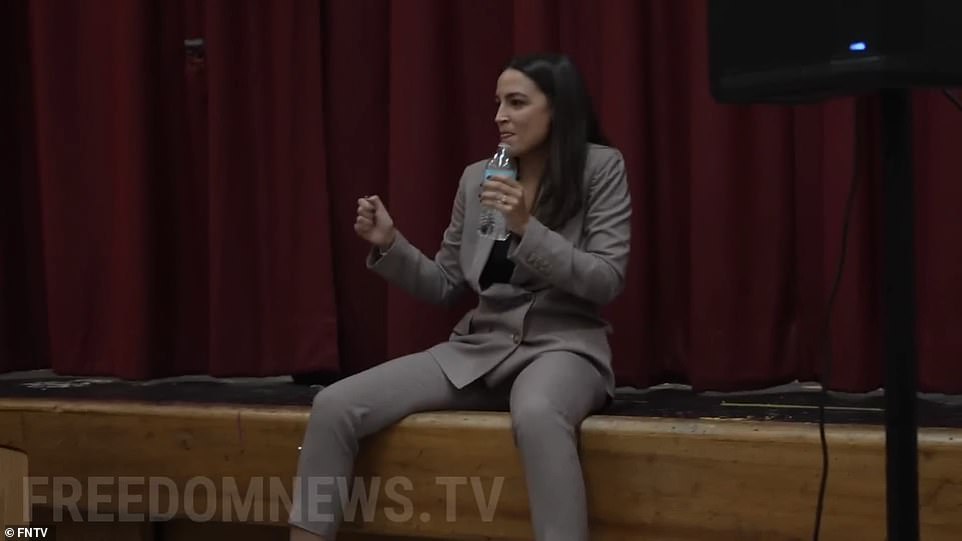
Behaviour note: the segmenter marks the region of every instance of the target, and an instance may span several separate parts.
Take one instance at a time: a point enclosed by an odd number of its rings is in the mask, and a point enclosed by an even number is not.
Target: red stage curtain
[[[819,340],[824,309],[840,248],[842,216],[853,167],[854,129],[862,134],[857,160],[862,185],[857,195],[847,264],[831,325],[832,389],[869,390],[882,384],[879,263],[882,253],[877,102],[860,97],[865,114],[856,128],[853,98],[805,106],[721,106],[708,94],[705,4],[702,0],[490,0],[365,0],[106,2],[23,0],[5,3],[4,71],[21,75],[2,106],[18,127],[0,154],[5,172],[0,281],[0,370],[51,365],[59,372],[144,377],[188,373],[267,375],[312,372],[350,373],[442,340],[454,319],[474,301],[467,298],[455,311],[422,305],[365,270],[366,248],[352,233],[356,197],[378,192],[405,234],[428,255],[436,251],[461,169],[494,150],[493,87],[501,65],[515,52],[560,49],[582,66],[607,132],[628,162],[635,213],[630,280],[625,294],[606,311],[614,325],[613,345],[619,384],[642,386],[665,381],[689,382],[698,389],[740,389],[820,376]],[[962,346],[962,257],[951,241],[960,235],[962,115],[936,91],[919,91],[915,97],[920,387],[927,391],[962,392],[962,373],[952,368]],[[203,60],[185,56],[182,40],[198,36],[207,42]]]
[[[43,0],[26,2],[29,54],[32,90],[33,126],[35,137],[20,142],[36,151],[36,173],[20,181],[39,195],[34,212],[24,212],[21,220],[42,231],[40,242],[21,242],[42,261],[40,276],[29,276],[44,286],[49,359],[36,358],[67,374],[109,374],[135,378],[191,373],[226,375],[264,375],[337,366],[337,351],[328,196],[322,124],[320,9],[316,2],[267,3],[107,1],[101,2]],[[207,57],[202,61],[185,56],[184,39],[205,37]],[[33,322],[14,319],[9,335],[40,334]],[[4,299],[6,313],[19,311],[16,299]]]
[[[28,19],[27,2],[6,2],[0,5],[0,71],[4,75],[0,87],[0,117],[3,121],[0,131],[0,372],[46,366],[49,362],[45,306],[44,271],[40,250],[39,212],[33,140],[35,135],[29,62],[27,25]]]

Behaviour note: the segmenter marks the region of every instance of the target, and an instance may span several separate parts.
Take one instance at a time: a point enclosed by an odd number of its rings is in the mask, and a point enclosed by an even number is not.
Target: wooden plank
[[[269,525],[252,525],[236,523],[197,523],[186,520],[173,520],[160,525],[157,541],[204,541],[226,539],[233,541],[287,541],[289,534],[287,530],[283,528]]]
[[[28,458],[26,454],[18,450],[0,447],[0,531],[9,526],[24,526],[28,524],[29,515],[26,511],[24,497],[24,481],[28,474]]]
[[[211,522],[207,523],[197,523],[184,520],[173,520],[159,525],[156,541],[201,541],[220,540],[243,541],[287,541],[289,537],[289,532],[287,528],[269,525],[254,525],[234,523]],[[414,538],[402,538],[346,532],[337,536],[338,541],[420,541]]]
[[[795,540],[810,538],[820,474],[818,427],[810,424],[701,419],[670,419],[594,416],[582,424],[582,459],[588,486],[593,539],[651,539],[670,540],[735,539]],[[187,502],[201,512],[209,503],[217,517],[238,521],[238,504],[259,479],[266,487],[272,477],[290,486],[307,416],[307,408],[268,408],[0,400],[0,444],[28,451],[34,476],[150,476],[170,479],[180,497],[179,516],[184,516]],[[447,412],[415,415],[364,442],[357,468],[370,490],[375,476],[381,485],[397,480],[401,498],[390,498],[382,491],[370,521],[358,514],[348,528],[364,534],[453,538],[531,539],[526,492],[506,413]],[[849,539],[855,530],[862,539],[885,538],[884,429],[877,426],[829,425],[827,431],[832,460],[821,539]],[[958,431],[932,428],[919,430],[922,537],[932,540],[955,540],[962,531],[962,440]],[[262,511],[260,520],[244,517],[248,523],[283,524],[284,512],[269,516],[271,497],[263,489],[251,506]],[[197,478],[210,479],[215,490],[208,499],[202,490],[185,490]],[[65,496],[66,487],[38,487],[41,497]],[[109,502],[99,509],[118,509],[118,489],[108,486]],[[491,518],[482,509],[499,487]],[[235,482],[234,505],[223,481]],[[410,520],[389,520],[391,510]],[[147,503],[129,508],[147,510]],[[453,487],[458,497],[447,496]]]
[[[131,541],[160,541],[155,534],[155,525],[144,522],[125,522],[113,521],[101,522],[75,521],[68,518],[60,520],[55,519],[52,509],[37,506],[33,511],[33,520],[30,526],[52,528],[53,538],[59,541],[114,541],[118,540]]]
[[[84,522],[69,520],[54,520],[52,510],[47,508],[38,507],[34,512],[34,527],[49,527],[54,530],[57,541],[113,541],[121,539],[125,541],[204,541],[228,539],[232,541],[286,541],[289,537],[289,528],[275,525],[213,522],[196,522],[180,519],[161,522]],[[346,532],[338,536],[338,541],[420,541],[414,538],[404,538]]]
[[[115,522],[105,523],[72,522],[60,523],[48,523],[44,522],[35,524],[36,527],[49,527],[54,528],[54,538],[58,541],[159,541],[153,534],[153,525],[145,523],[119,523]]]

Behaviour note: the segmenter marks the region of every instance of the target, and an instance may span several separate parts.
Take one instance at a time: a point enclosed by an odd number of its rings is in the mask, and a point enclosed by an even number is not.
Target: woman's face
[[[520,71],[513,69],[507,69],[499,77],[497,82],[496,99],[498,106],[495,121],[498,127],[501,141],[510,145],[513,156],[520,157],[539,148],[546,143],[550,131],[551,119],[551,109],[547,97],[534,82]]]

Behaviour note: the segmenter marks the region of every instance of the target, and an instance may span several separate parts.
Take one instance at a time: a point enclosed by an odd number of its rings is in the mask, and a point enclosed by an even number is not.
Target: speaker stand
[[[885,367],[887,518],[888,541],[917,541],[919,536],[918,471],[917,444],[917,385],[914,224],[911,93],[906,89],[887,89],[881,91],[883,134],[884,181],[883,186],[883,234],[884,248],[882,282],[882,326]]]

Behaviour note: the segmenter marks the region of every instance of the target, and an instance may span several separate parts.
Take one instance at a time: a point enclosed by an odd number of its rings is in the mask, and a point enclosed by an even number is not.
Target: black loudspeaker
[[[919,533],[917,426],[916,305],[914,285],[914,232],[911,88],[962,86],[962,0],[709,0],[709,76],[712,96],[721,103],[804,103],[841,95],[852,95],[879,91],[882,122],[884,171],[882,204],[884,248],[882,262],[882,328],[885,363],[887,526],[888,541],[918,541]]]
[[[709,0],[709,61],[711,92],[717,101],[730,103],[771,102],[809,102],[836,95],[860,93],[882,88],[900,88],[930,86],[962,86],[962,0]]]

